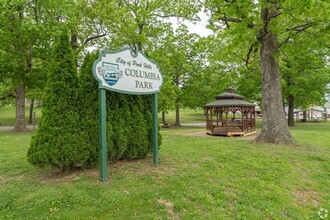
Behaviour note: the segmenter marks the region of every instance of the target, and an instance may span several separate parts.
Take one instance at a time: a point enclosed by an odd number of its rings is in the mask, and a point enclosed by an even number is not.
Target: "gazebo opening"
[[[225,92],[215,97],[216,99],[215,101],[205,105],[206,115],[206,122],[207,134],[211,135],[232,136],[244,136],[256,133],[255,128],[255,118],[256,114],[255,109],[255,104],[244,101],[244,96],[239,95],[234,93],[235,89],[228,87]]]

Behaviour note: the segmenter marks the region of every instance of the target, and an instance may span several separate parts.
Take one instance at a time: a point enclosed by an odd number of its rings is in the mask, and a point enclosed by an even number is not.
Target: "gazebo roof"
[[[209,107],[222,106],[255,106],[255,104],[250,103],[246,101],[237,99],[219,99],[217,100],[212,102],[205,105],[205,107]]]
[[[216,96],[215,98],[218,99],[237,99],[244,100],[245,97],[237,94],[228,92],[223,92],[225,93],[222,93]]]
[[[206,107],[225,106],[255,106],[255,104],[244,101],[244,96],[239,95],[234,93],[235,89],[228,87],[226,90],[226,92],[222,93],[215,97],[216,99],[216,100],[212,102],[204,106]]]

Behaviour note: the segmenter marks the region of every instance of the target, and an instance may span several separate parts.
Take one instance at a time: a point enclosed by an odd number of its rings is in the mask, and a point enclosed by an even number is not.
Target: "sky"
[[[194,23],[186,21],[184,22],[188,28],[191,33],[195,33],[201,35],[199,36],[204,37],[212,34],[212,31],[206,28],[208,17],[205,13],[201,12],[198,14],[201,20],[201,21]],[[171,18],[170,21],[171,22],[174,29],[175,29],[178,27],[177,20],[176,18]]]

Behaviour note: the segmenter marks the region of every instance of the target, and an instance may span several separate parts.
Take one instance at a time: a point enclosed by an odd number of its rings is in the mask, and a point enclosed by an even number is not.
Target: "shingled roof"
[[[215,97],[216,99],[216,100],[212,102],[205,105],[205,107],[227,106],[255,106],[255,104],[244,101],[244,98],[246,97],[234,93],[235,91],[236,90],[231,87],[226,88],[226,92],[220,94]]]

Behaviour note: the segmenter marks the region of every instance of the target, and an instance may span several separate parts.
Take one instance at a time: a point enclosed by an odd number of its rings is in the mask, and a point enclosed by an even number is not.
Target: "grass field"
[[[180,109],[180,122],[183,123],[196,123],[205,122],[205,119],[204,110],[199,108],[195,110],[191,109]],[[15,124],[15,107],[13,106],[8,106],[0,108],[0,126],[14,126]],[[166,123],[171,124],[175,124],[175,111],[170,111],[165,114]],[[41,108],[33,108],[36,113],[36,120],[37,124],[40,121],[41,117]],[[29,107],[26,107],[26,123],[28,122],[29,112]],[[160,113],[159,112],[158,117],[159,122],[161,122],[161,118],[162,114]],[[257,126],[259,125],[258,122],[261,120],[257,120]]]
[[[15,124],[15,106],[7,106],[3,107],[0,107],[0,126],[14,126]],[[34,111],[36,114],[36,122],[37,124],[40,120],[41,116],[41,108],[36,108],[35,106]],[[29,106],[26,106],[25,111],[26,120],[26,124],[28,124],[29,112]]]
[[[98,181],[99,173],[98,169],[78,171],[67,174],[61,174],[47,168],[35,168],[26,162],[26,155],[32,133],[18,134],[0,131],[0,219],[144,219],[272,219],[320,219],[317,214],[321,207],[330,210],[330,123],[300,124],[290,130],[300,145],[292,146],[279,146],[255,144],[247,138],[226,138],[205,136],[202,128],[171,128],[162,130],[163,144],[160,148],[160,164],[158,168],[152,167],[152,158],[127,162],[120,162],[109,165],[109,182],[105,184]]]
[[[205,118],[204,113],[202,109],[195,110],[189,109],[181,109],[180,115],[181,123],[194,122],[205,122]],[[15,124],[15,107],[9,105],[4,107],[0,107],[0,126],[14,126]],[[166,114],[166,122],[170,124],[174,124],[175,122],[175,111],[171,111],[167,113]],[[35,106],[34,111],[35,113],[36,111],[36,120],[37,124],[40,120],[41,116],[41,108],[36,108]],[[29,106],[26,106],[26,110],[25,108],[26,114],[26,123],[28,123],[29,111]],[[159,121],[161,121],[161,113],[159,113]]]
[[[191,109],[180,109],[180,119],[181,123],[186,123],[201,122],[205,122],[205,119],[204,110],[199,108],[195,110]],[[175,111],[170,111],[165,114],[165,119],[166,123],[171,124],[175,124]],[[159,113],[158,116],[160,123],[161,121],[161,113]]]

